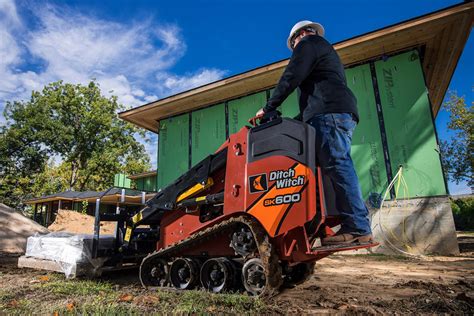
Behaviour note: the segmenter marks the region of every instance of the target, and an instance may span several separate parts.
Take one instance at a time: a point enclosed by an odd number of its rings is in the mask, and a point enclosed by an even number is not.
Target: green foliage
[[[0,128],[0,201],[15,207],[21,205],[24,199],[65,190],[103,190],[113,185],[114,173],[123,173],[130,174],[142,172],[150,168],[149,161],[144,146],[135,140],[135,135],[140,134],[144,137],[144,132],[117,117],[117,112],[123,110],[123,106],[117,103],[116,97],[107,98],[102,96],[98,84],[93,81],[86,86],[69,84],[59,81],[48,85],[40,92],[34,91],[29,101],[7,102],[4,113],[7,122],[6,126]]]
[[[456,230],[474,230],[474,197],[469,197],[467,198],[451,199],[451,205],[456,228]]]
[[[82,208],[81,213],[83,214],[87,214],[88,203],[89,205],[88,201],[82,201]]]
[[[447,128],[451,130],[456,134],[448,141],[441,141],[440,145],[444,169],[447,179],[450,179],[458,183],[462,181],[467,181],[470,187],[474,187],[474,179],[473,175],[474,163],[474,114],[473,107],[467,105],[464,97],[458,97],[455,92],[450,92],[449,99],[442,105],[450,114],[450,121]]]

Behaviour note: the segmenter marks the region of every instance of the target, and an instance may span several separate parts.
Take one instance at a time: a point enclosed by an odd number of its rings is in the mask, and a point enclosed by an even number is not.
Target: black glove
[[[264,114],[260,120],[260,124],[266,123],[272,121],[281,117],[281,112],[277,110],[273,110],[275,111],[271,111]]]

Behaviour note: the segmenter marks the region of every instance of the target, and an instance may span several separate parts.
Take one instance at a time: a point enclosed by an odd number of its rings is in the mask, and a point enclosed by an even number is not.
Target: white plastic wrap
[[[29,257],[57,262],[60,266],[62,271],[68,279],[80,274],[85,274],[94,275],[100,269],[107,258],[99,258],[93,259],[91,254],[93,235],[77,235],[60,232],[55,232],[44,235],[36,234],[28,238],[25,256]],[[114,240],[113,236],[100,236],[100,248],[106,248],[113,247]]]

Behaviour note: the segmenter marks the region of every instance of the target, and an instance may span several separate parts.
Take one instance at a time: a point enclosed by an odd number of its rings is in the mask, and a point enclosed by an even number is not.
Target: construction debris
[[[26,248],[27,239],[28,237],[37,233],[45,234],[49,232],[46,228],[26,217],[19,212],[1,203],[0,204],[0,227],[2,228],[0,231],[0,252],[7,253],[24,253]]]
[[[92,276],[100,273],[100,269],[107,258],[92,259],[91,254],[93,235],[77,235],[60,232],[43,235],[37,234],[28,238],[25,256],[21,257],[18,262],[18,266],[52,271],[63,272],[67,278],[73,278],[79,275],[87,275]],[[101,247],[109,248],[114,246],[114,236],[101,236],[100,241]]]
[[[54,222],[48,227],[49,231],[54,232],[64,232],[76,234],[94,234],[94,224],[95,218],[89,215],[80,213],[76,211],[66,210],[59,210],[57,214]],[[111,222],[100,222],[100,234],[111,235],[115,235],[115,223]]]

